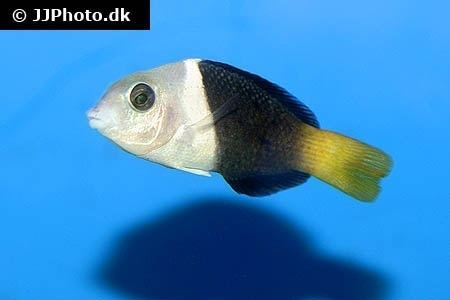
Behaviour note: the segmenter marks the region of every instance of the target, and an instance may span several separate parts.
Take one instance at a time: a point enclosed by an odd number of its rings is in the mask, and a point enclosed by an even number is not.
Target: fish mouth
[[[99,130],[100,129],[103,127],[104,123],[102,119],[98,117],[98,110],[97,110],[94,108],[93,108],[86,113],[86,116],[89,122],[89,125],[91,128]]]

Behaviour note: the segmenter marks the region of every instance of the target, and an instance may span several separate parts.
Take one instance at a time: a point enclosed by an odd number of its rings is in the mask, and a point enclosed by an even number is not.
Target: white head
[[[183,92],[184,86],[185,68],[183,62],[166,65],[149,71],[134,73],[115,83],[109,88],[96,106],[87,113],[90,126],[95,129],[127,151],[139,156],[143,156],[167,143],[173,136],[178,128],[186,121],[178,101]]]

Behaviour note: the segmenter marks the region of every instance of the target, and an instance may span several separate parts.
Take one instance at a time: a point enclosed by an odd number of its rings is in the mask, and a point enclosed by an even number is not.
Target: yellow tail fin
[[[332,132],[315,128],[303,123],[300,127],[300,136],[298,140],[297,149],[299,156],[296,164],[298,169],[302,171],[310,174],[359,200],[369,202],[374,200],[379,193],[380,189],[379,183],[382,178],[388,175],[392,166],[392,161],[389,156],[380,150],[351,138]]]

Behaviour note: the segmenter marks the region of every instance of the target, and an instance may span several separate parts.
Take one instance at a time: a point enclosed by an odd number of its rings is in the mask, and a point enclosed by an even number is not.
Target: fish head
[[[87,113],[90,126],[128,152],[140,156],[144,156],[168,143],[184,121],[177,103],[180,91],[183,87],[182,77],[178,76],[180,66],[173,64],[168,66],[158,68],[148,71],[134,73],[120,80],[112,85],[101,98],[98,104]]]

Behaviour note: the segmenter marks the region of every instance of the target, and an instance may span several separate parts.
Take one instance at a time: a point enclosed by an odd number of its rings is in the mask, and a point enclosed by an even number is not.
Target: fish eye
[[[130,101],[132,106],[137,110],[143,112],[149,110],[153,105],[155,101],[155,93],[152,88],[148,85],[143,83],[138,83],[132,90],[130,94]]]

